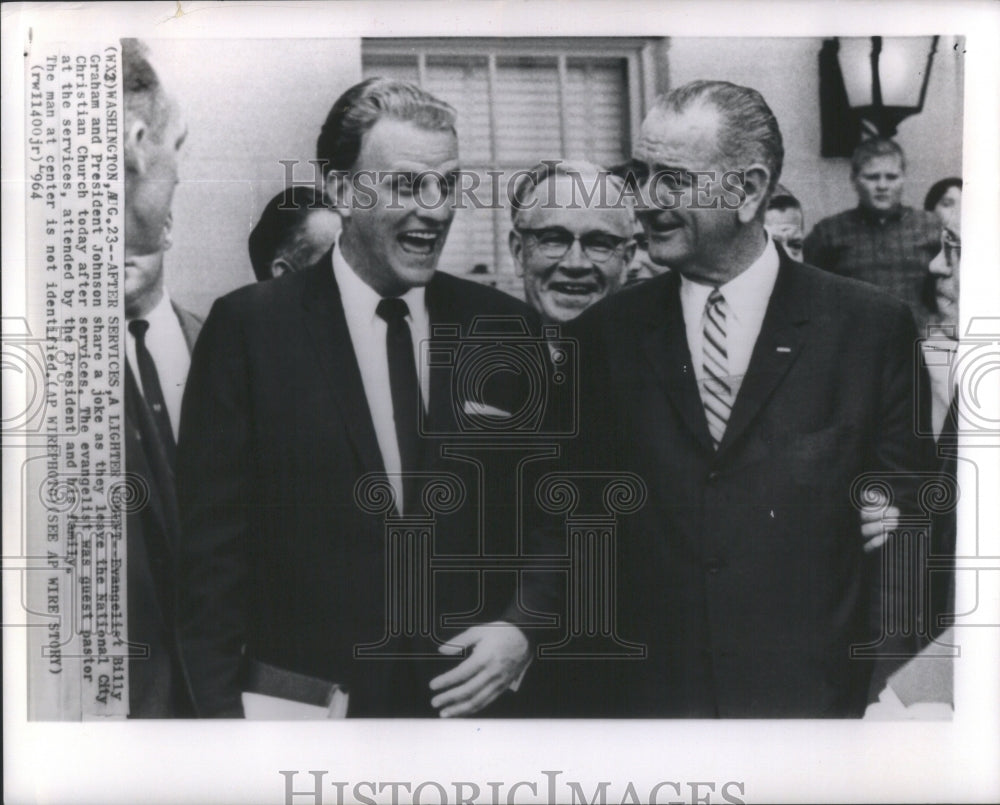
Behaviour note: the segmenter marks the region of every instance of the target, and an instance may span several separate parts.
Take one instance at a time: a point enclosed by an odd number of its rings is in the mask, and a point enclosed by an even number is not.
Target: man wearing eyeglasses
[[[622,202],[622,180],[589,162],[548,160],[540,163],[527,172],[515,186],[511,206],[513,227],[509,239],[509,246],[519,273],[523,276],[526,301],[549,323],[566,323],[620,287],[625,270],[635,251],[631,213]]]

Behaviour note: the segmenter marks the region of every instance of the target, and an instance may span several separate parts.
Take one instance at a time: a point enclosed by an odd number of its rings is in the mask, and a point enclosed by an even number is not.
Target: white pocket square
[[[471,400],[467,400],[464,404],[463,413],[467,415],[492,417],[495,418],[509,418],[513,415],[508,411],[491,406],[487,404]]]

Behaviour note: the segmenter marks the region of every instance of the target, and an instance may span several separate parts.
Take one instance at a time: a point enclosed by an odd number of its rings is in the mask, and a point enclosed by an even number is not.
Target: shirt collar
[[[766,241],[763,251],[753,263],[736,277],[718,288],[725,299],[731,315],[739,322],[746,323],[767,307],[778,274],[780,259],[772,238],[765,231]],[[712,290],[712,286],[693,282],[681,275],[681,293],[699,309],[704,307]]]
[[[340,292],[345,315],[355,320],[371,323],[376,319],[376,309],[382,297],[355,272],[346,259],[341,249],[341,234],[338,234],[332,253],[333,272]],[[425,311],[425,287],[419,286],[410,289],[399,297],[405,301],[410,311],[410,320]]]
[[[172,305],[172,301],[165,286],[162,291],[162,295],[160,300],[157,304],[146,316],[139,317],[149,322],[149,331],[160,330],[171,323],[171,320],[176,318]]]
[[[875,224],[880,224],[887,221],[897,221],[902,218],[905,208],[902,204],[897,205],[894,209],[886,213],[880,213],[863,206],[859,204],[857,208],[858,214],[862,220]]]
[[[753,317],[755,312],[766,309],[777,277],[780,261],[777,250],[771,238],[768,234],[765,246],[759,257],[742,273],[719,288],[727,303],[732,314],[737,321],[745,323]]]

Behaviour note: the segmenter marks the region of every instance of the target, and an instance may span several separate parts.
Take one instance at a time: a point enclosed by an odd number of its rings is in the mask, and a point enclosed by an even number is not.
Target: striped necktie
[[[714,444],[717,449],[723,437],[731,411],[733,400],[733,393],[730,376],[727,352],[726,327],[726,301],[718,289],[713,289],[707,300],[704,318],[703,343],[703,362],[704,378],[700,388],[708,426]]]

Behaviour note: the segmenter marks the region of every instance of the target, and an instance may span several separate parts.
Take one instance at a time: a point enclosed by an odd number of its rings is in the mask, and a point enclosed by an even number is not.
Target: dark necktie
[[[176,447],[171,423],[154,361],[145,343],[145,337],[149,327],[149,322],[142,319],[135,319],[128,323],[129,332],[135,337],[136,356],[143,393],[157,427],[161,442],[171,467],[174,467]]]
[[[378,305],[375,313],[387,322],[386,346],[395,428],[400,454],[402,473],[407,474],[419,469],[421,462],[421,444],[418,431],[418,418],[421,402],[412,338],[406,317],[410,313],[406,302],[398,298],[383,298]],[[413,484],[404,478],[403,489],[404,499],[402,511],[414,511]]]

